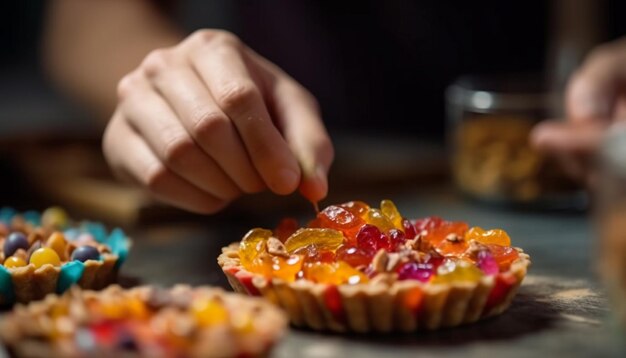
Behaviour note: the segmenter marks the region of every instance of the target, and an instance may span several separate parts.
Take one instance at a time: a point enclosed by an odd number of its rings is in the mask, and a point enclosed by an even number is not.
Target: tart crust
[[[379,274],[368,283],[352,285],[332,285],[303,280],[288,282],[278,278],[267,278],[259,274],[249,272],[241,266],[238,252],[239,244],[234,243],[222,249],[218,261],[234,291],[249,295],[262,296],[285,310],[294,326],[339,332],[409,332],[417,330],[435,330],[440,328],[457,326],[500,314],[509,307],[530,265],[530,257],[520,249],[516,248],[520,253],[519,258],[512,263],[509,270],[494,276],[484,276],[477,282],[457,282],[442,284],[423,283],[413,280],[397,280],[386,274]]]
[[[72,322],[71,326],[75,332],[81,327],[93,323],[85,307],[81,303],[96,300],[106,301],[120,296],[139,297],[148,305],[153,287],[144,286],[126,290],[117,285],[112,285],[101,291],[82,290],[74,286],[62,296],[49,295],[43,300],[24,305],[17,305],[12,313],[0,322],[0,339],[13,355],[20,357],[82,357],[86,356],[105,357],[118,356],[131,358],[135,357],[152,356],[154,353],[94,346],[88,351],[81,351],[74,342],[75,337],[71,335],[66,339],[51,341],[45,339],[54,325],[46,314],[62,299],[69,298],[70,312],[68,317]],[[191,293],[222,301],[230,312],[247,312],[253,317],[254,331],[235,338],[234,334],[221,325],[199,328],[192,336],[191,345],[183,345],[185,351],[177,352],[177,356],[200,357],[267,357],[274,345],[283,335],[288,322],[283,312],[262,299],[246,297],[225,292],[221,288],[205,287],[193,288],[187,285],[178,285],[166,291],[173,297],[169,303],[164,303],[163,309],[167,310],[181,303],[181,296],[187,296]],[[188,314],[181,311],[180,316]]]

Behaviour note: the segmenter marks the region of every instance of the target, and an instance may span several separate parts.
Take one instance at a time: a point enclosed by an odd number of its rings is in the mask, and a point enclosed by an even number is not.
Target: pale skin
[[[246,46],[233,34],[218,30],[199,30],[183,39],[172,24],[147,1],[98,1],[66,0],[55,3],[50,14],[48,62],[53,73],[60,73],[61,85],[104,113],[109,109],[113,114],[107,125],[103,139],[103,151],[110,166],[118,175],[148,189],[157,199],[193,212],[209,214],[218,211],[243,194],[259,192],[268,189],[277,194],[288,194],[297,190],[314,203],[327,195],[327,174],[333,159],[333,147],[322,121],[316,100],[307,90],[279,68]]]
[[[593,167],[595,154],[605,133],[614,122],[626,121],[626,39],[622,39],[599,46],[590,53],[582,65],[569,80],[565,95],[566,121],[547,121],[537,126],[532,133],[532,141],[536,148],[558,158],[568,172],[574,177],[593,185],[595,180]]]
[[[243,43],[233,34],[218,30],[201,30],[186,36],[148,0],[59,0],[51,3],[45,35],[45,63],[51,76],[60,87],[108,120],[103,140],[104,155],[116,174],[145,188],[162,201],[197,213],[215,213],[243,194],[269,190],[278,194],[288,194],[298,190],[313,202],[323,199],[328,192],[327,175],[333,159],[333,147],[322,121],[315,98],[291,77]],[[541,123],[534,131],[531,139],[536,148],[559,158],[571,174],[581,178],[590,176],[589,162],[610,123],[625,118],[626,42],[620,41],[598,47],[570,80],[566,96],[567,120]]]

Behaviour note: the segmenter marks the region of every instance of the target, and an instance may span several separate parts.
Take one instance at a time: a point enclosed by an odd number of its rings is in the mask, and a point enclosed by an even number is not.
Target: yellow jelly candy
[[[465,239],[468,243],[471,240],[475,240],[483,244],[494,244],[502,246],[510,246],[511,242],[510,238],[507,233],[503,230],[499,229],[494,229],[486,231],[479,227],[473,227],[465,233]]]
[[[446,260],[437,270],[437,274],[432,282],[435,283],[449,283],[463,281],[475,282],[480,280],[483,276],[482,271],[470,262],[463,260],[459,260],[455,261],[451,260]]]
[[[286,249],[290,254],[300,248],[312,245],[319,251],[333,251],[343,244],[344,238],[342,232],[333,229],[321,228],[304,228],[297,231],[286,240],[285,245]]]
[[[249,231],[240,242],[239,253],[240,261],[243,266],[248,269],[252,267],[255,259],[262,253],[265,251],[265,243],[272,235],[271,231],[264,229],[256,228]]]
[[[350,284],[366,283],[368,280],[367,276],[362,273],[343,261],[340,261],[335,263],[324,263],[318,262],[305,265],[304,274],[307,279],[320,283],[333,284],[333,285]]]
[[[380,210],[376,209],[370,209],[367,216],[365,220],[368,224],[376,226],[381,232],[385,233],[392,229],[396,228],[395,226],[387,216],[383,214]]]
[[[39,268],[46,264],[50,264],[54,266],[60,266],[61,261],[57,253],[50,248],[44,247],[39,249],[38,249],[31,254],[30,261],[35,267],[35,268]]]
[[[13,256],[9,256],[4,262],[4,266],[8,268],[12,268],[26,266],[27,264],[25,260],[19,257]]]
[[[67,212],[63,208],[59,207],[50,207],[43,212],[41,220],[44,227],[59,228],[63,228],[67,226],[69,220]]]
[[[403,219],[396,206],[391,200],[382,200],[380,205],[382,213],[392,222],[396,229],[404,230],[402,223]]]
[[[191,306],[191,312],[197,323],[201,326],[209,326],[227,323],[229,319],[229,313],[223,305],[211,299],[196,299]]]
[[[303,260],[301,256],[297,255],[292,255],[288,258],[276,256],[272,257],[272,276],[282,279],[288,282],[293,282],[296,278],[297,273],[299,272],[302,266]]]
[[[52,249],[61,257],[65,256],[65,253],[67,244],[64,236],[63,233],[59,232],[55,232],[51,234],[46,243],[46,247],[48,247]]]

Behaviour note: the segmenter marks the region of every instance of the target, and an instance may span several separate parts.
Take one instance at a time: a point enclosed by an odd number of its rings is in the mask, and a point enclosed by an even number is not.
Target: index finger
[[[293,192],[297,187],[300,181],[300,170],[296,160],[285,140],[272,121],[260,89],[254,80],[253,76],[241,56],[242,44],[233,36],[219,33],[212,36],[206,36],[192,53],[190,59],[194,67],[209,89],[216,103],[233,122],[245,145],[255,167],[265,182],[271,190],[279,194],[287,194]]]

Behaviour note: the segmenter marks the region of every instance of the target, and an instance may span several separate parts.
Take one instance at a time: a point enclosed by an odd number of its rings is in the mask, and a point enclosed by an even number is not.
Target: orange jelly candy
[[[282,243],[283,242],[296,231],[299,229],[299,225],[296,219],[290,218],[283,218],[279,223],[273,232],[275,237],[279,239]]]
[[[468,229],[467,223],[463,222],[447,222],[440,226],[432,229],[426,236],[426,239],[436,246],[440,244],[450,236],[448,235],[455,235],[462,239],[463,239],[465,234]]]
[[[339,206],[347,210],[353,214],[354,215],[359,217],[363,219],[365,219],[369,210],[370,210],[370,206],[367,204],[361,201],[351,201],[340,205]]]
[[[343,232],[346,237],[350,239],[354,239],[359,230],[365,223],[361,217],[354,214],[348,210],[340,206],[331,205],[327,207],[316,216],[320,227],[334,229]]]
[[[252,267],[256,258],[263,252],[265,251],[265,245],[267,240],[272,236],[272,232],[268,230],[256,228],[249,231],[245,236],[240,243],[239,252],[240,261],[243,266],[248,269]]]
[[[517,250],[509,246],[505,246],[489,244],[488,243],[487,247],[492,254],[494,259],[498,264],[501,271],[509,270],[510,266],[513,262],[519,258],[519,254]]]
[[[335,263],[318,263],[306,264],[304,267],[304,277],[309,280],[319,283],[331,284],[336,285],[365,283],[369,280],[366,275],[350,266],[350,265],[342,261],[339,261]]]
[[[465,235],[465,239],[469,242],[471,240],[475,240],[483,244],[492,244],[504,246],[511,246],[511,241],[507,233],[503,230],[499,229],[485,230],[479,227],[473,227],[467,231]]]
[[[291,253],[295,252],[297,249],[312,245],[319,251],[334,251],[344,242],[344,237],[341,232],[333,229],[321,228],[307,228],[303,229],[299,229],[285,241],[285,246],[288,252]]]
[[[404,229],[402,222],[403,219],[396,206],[391,200],[382,200],[380,205],[381,211],[393,224],[395,228],[403,231]]]
[[[302,257],[297,255],[292,255],[288,258],[276,256],[272,256],[271,270],[272,268],[272,276],[278,278],[282,279],[288,282],[292,282],[295,280],[296,276],[301,269],[303,261]]]

